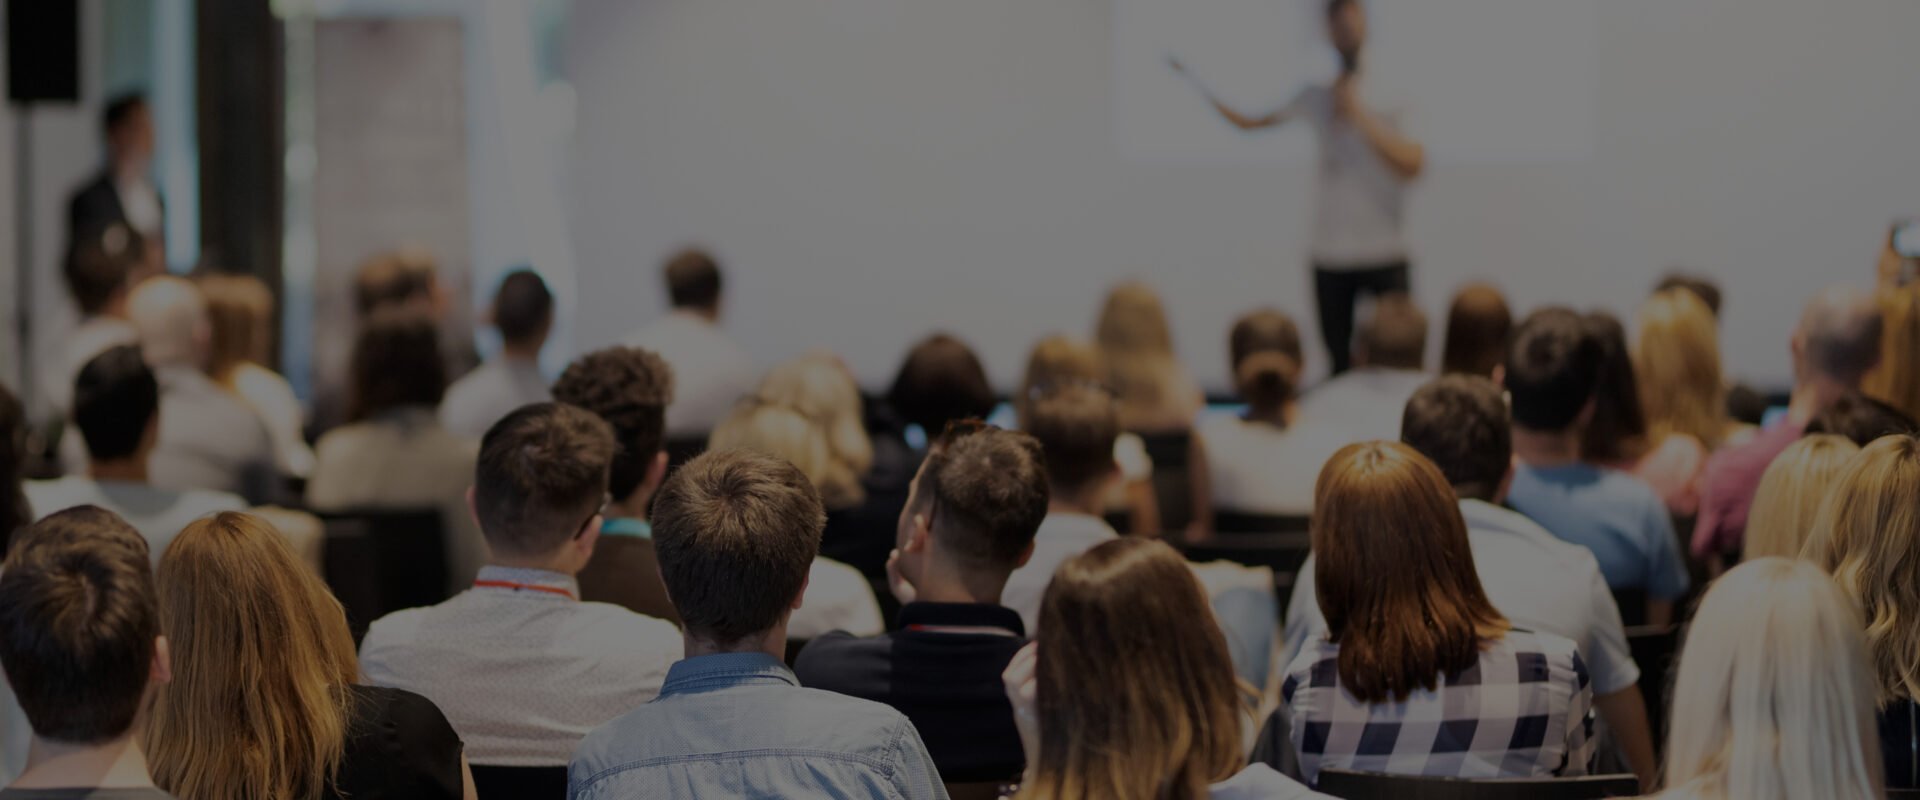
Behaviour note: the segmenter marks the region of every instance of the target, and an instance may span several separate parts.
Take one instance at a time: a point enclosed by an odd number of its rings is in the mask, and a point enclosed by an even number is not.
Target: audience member
[[[1878,366],[1863,379],[1862,386],[1864,392],[1893,406],[1912,418],[1920,418],[1920,282],[1896,288],[1883,288],[1876,294],[1883,320],[1882,357]]]
[[[607,800],[630,797],[693,798],[717,795],[922,800],[947,796],[914,724],[898,711],[874,702],[802,687],[782,662],[790,615],[800,605],[826,516],[810,476],[778,458],[744,450],[708,451],[675,471],[658,495],[653,519],[661,573],[684,623],[685,658],[673,665],[658,698],[588,734],[571,757],[568,795],[575,800]]]
[[[1214,507],[1238,512],[1304,516],[1312,511],[1312,486],[1322,465],[1346,440],[1337,430],[1302,422],[1298,399],[1302,373],[1302,351],[1299,332],[1292,319],[1277,311],[1262,310],[1243,315],[1230,330],[1228,350],[1237,392],[1248,406],[1241,415],[1209,414],[1198,429],[1206,444],[1207,468]]]
[[[1770,402],[1756,390],[1744,384],[1730,381],[1726,386],[1726,412],[1730,420],[1743,427],[1761,425]],[[1678,272],[1667,274],[1655,288],[1655,295],[1678,289],[1692,294],[1705,304],[1717,325],[1721,309],[1721,291],[1711,280],[1701,276]]]
[[[171,276],[151,278],[136,287],[129,300],[130,318],[139,335],[143,353],[158,382],[160,403],[157,439],[150,457],[154,485],[174,489],[211,489],[239,494],[254,503],[271,502],[279,492],[272,440],[263,422],[246,404],[214,383],[204,372],[210,353],[210,328],[205,301],[191,281]]]
[[[1067,560],[1119,535],[1100,517],[1108,487],[1117,478],[1118,468],[1112,457],[1114,441],[1120,430],[1115,400],[1102,389],[1065,384],[1029,401],[1023,428],[1041,444],[1050,488],[1047,513],[1036,533],[1032,558],[1012,573],[1002,593],[1002,604],[1018,612],[1029,636],[1038,633],[1042,596],[1056,569]]]
[[[1811,565],[1772,556],[1739,566],[1716,581],[1703,599],[1679,660],[1665,773],[1668,790],[1657,796],[1661,800],[1780,800],[1817,797],[1838,800],[1873,800],[1881,797],[1881,760],[1873,745],[1873,677],[1860,634],[1860,619],[1834,584]]]
[[[449,386],[439,408],[441,425],[451,432],[476,439],[501,418],[521,406],[552,400],[545,377],[540,373],[539,356],[553,326],[554,300],[542,278],[528,268],[507,273],[497,290],[488,317],[501,336],[501,352]]]
[[[1893,406],[1862,393],[1850,392],[1841,396],[1810,420],[1806,427],[1806,434],[1831,434],[1843,436],[1863,447],[1884,436],[1920,433],[1920,428],[1915,421]]]
[[[1024,430],[1028,425],[1029,411],[1034,399],[1063,386],[1104,387],[1109,377],[1098,347],[1061,334],[1041,339],[1031,350],[1020,388],[1013,398],[1014,425]],[[1122,472],[1119,484],[1109,491],[1104,504],[1107,510],[1125,510],[1130,534],[1155,537],[1163,532],[1153,480],[1153,465],[1140,435],[1123,431],[1116,437],[1113,457]]]
[[[1592,675],[1593,704],[1614,732],[1628,763],[1650,789],[1657,767],[1644,698],[1637,685],[1641,674],[1629,650],[1619,612],[1591,551],[1561,541],[1524,516],[1501,507],[1513,468],[1508,409],[1497,385],[1478,376],[1453,375],[1423,386],[1408,403],[1402,427],[1403,442],[1436,464],[1456,494],[1475,570],[1493,607],[1519,629],[1562,636],[1576,643]],[[1285,662],[1289,662],[1324,636],[1328,626],[1316,601],[1315,557],[1310,555],[1298,574],[1287,609]]]
[[[742,403],[727,420],[760,405],[788,409],[807,419],[813,451],[804,457],[792,452],[779,452],[814,477],[827,509],[828,520],[821,551],[826,558],[852,566],[871,579],[882,580],[905,495],[875,497],[867,490],[875,456],[872,440],[866,434],[862,395],[851,373],[837,357],[821,350],[775,365],[762,380],[751,400]],[[739,440],[721,438],[718,426],[708,443],[715,448],[750,446]],[[810,623],[810,613],[802,610],[803,628]]]
[[[72,416],[88,452],[86,474],[26,483],[26,495],[31,507],[50,511],[84,505],[98,506],[114,512],[141,534],[156,564],[173,537],[189,523],[210,513],[245,509],[245,500],[229,493],[207,490],[176,490],[151,485],[151,465],[160,419],[160,391],[158,382],[135,345],[122,345],[103,352],[82,369],[75,384]]]
[[[900,519],[898,546],[889,562],[889,577],[902,606],[895,631],[866,639],[838,631],[813,639],[793,665],[801,684],[885,703],[904,713],[921,734],[943,781],[961,783],[1017,779],[1025,761],[999,676],[1027,639],[1018,613],[999,605],[1007,577],[1033,554],[1035,532],[1048,511],[1048,484],[1040,444],[1029,435],[955,422],[929,448]]]
[[[1598,378],[1592,399],[1594,408],[1591,417],[1583,427],[1580,442],[1581,458],[1586,461],[1610,466],[1628,473],[1649,450],[1646,418],[1631,353],[1628,348],[1623,323],[1608,311],[1595,311],[1584,315],[1584,321],[1600,350]]]
[[[158,785],[191,800],[246,800],[264,798],[364,800],[475,797],[458,736],[438,708],[418,693],[362,685],[345,612],[326,586],[263,519],[231,511],[189,524],[165,551],[158,570],[161,620],[170,649],[174,680],[159,691],[147,729],[147,750]]]
[[[1629,470],[1657,489],[1675,517],[1692,517],[1698,510],[1700,476],[1709,454],[1720,446],[1734,428],[1726,412],[1726,388],[1721,376],[1717,331],[1710,308],[1693,293],[1683,290],[1671,290],[1654,295],[1640,307],[1638,340],[1632,355],[1632,367],[1638,379],[1639,401],[1647,420],[1647,450]]]
[[[307,501],[314,509],[334,513],[435,509],[441,512],[448,572],[448,592],[458,591],[471,581],[484,557],[484,544],[463,498],[474,468],[476,443],[441,427],[435,410],[445,392],[444,362],[434,321],[418,309],[395,307],[375,311],[359,330],[352,355],[348,423],[323,435],[316,445],[316,465],[307,487]]]
[[[983,419],[991,414],[997,402],[979,359],[965,343],[948,334],[936,334],[919,342],[909,351],[887,395],[886,401],[907,423],[919,426],[930,440],[940,434],[950,422],[968,419]]]
[[[3,557],[14,533],[32,522],[35,516],[24,490],[27,442],[24,405],[4,385],[0,385],[0,557]]]
[[[1037,642],[1023,649],[1008,667],[1004,679],[1029,765],[1019,798],[1208,798],[1215,800],[1328,800],[1264,764],[1246,764],[1239,732],[1247,711],[1246,698],[1237,690],[1225,638],[1211,621],[1205,594],[1182,558],[1163,542],[1134,538],[1106,542],[1061,564],[1046,592],[1041,612],[1048,621]]]
[[[356,326],[363,329],[378,315],[399,315],[403,311],[421,315],[437,328],[445,323],[453,302],[439,277],[439,263],[432,253],[414,246],[405,246],[370,256],[359,265],[354,276],[353,293]],[[317,386],[312,406],[310,430],[314,438],[352,421],[351,409],[352,379],[349,368],[346,384],[323,382]],[[462,374],[478,361],[470,336],[463,335],[443,336],[438,343],[442,362],[438,369],[441,376]]]
[[[1801,554],[1824,500],[1836,491],[1839,478],[1852,458],[1860,452],[1860,446],[1845,437],[1831,434],[1809,434],[1784,450],[1766,470],[1757,489],[1751,516],[1744,538],[1743,560],[1752,560],[1772,556],[1796,558]]]
[[[1644,591],[1646,598],[1645,623],[1662,624],[1671,619],[1673,601],[1686,592],[1689,580],[1671,520],[1662,500],[1647,484],[1627,474],[1582,459],[1582,434],[1594,416],[1604,350],[1589,321],[1564,308],[1548,308],[1531,314],[1516,330],[1504,372],[1513,416],[1513,447],[1517,462],[1507,497],[1508,504],[1560,539],[1592,550],[1611,589]]]
[[[436,606],[400,611],[374,622],[361,645],[360,664],[370,682],[419,692],[440,706],[466,741],[472,763],[493,766],[549,766],[562,764],[587,732],[658,695],[680,636],[671,624],[606,603],[581,602],[575,576],[590,559],[599,538],[610,467],[617,446],[611,427],[587,411],[567,405],[545,403],[523,407],[497,422],[485,435],[467,502],[486,539],[491,555],[470,589]]]
[[[1512,317],[1504,298],[1497,287],[1482,282],[1465,286],[1456,294],[1448,314],[1441,369],[1442,374],[1464,373],[1492,379],[1499,382],[1512,325]]]
[[[132,288],[146,276],[143,237],[123,224],[112,224],[71,242],[62,268],[67,289],[81,316],[77,326],[65,336],[58,355],[41,372],[42,396],[63,416],[69,412],[74,378],[89,360],[110,347],[138,342],[139,334],[128,319],[128,303]]]
[[[210,325],[210,355],[206,373],[216,384],[241,399],[259,415],[271,436],[278,468],[285,474],[306,478],[311,472],[314,455],[304,438],[304,411],[288,380],[263,365],[272,361],[274,298],[264,281],[250,275],[211,273],[198,277],[195,281],[207,302]]]
[[[1592,748],[1591,689],[1586,665],[1574,642],[1557,635],[1516,630],[1489,602],[1477,575],[1459,502],[1439,469],[1407,445],[1377,442],[1351,445],[1333,456],[1318,481],[1312,530],[1317,598],[1329,632],[1291,662],[1282,691],[1303,776],[1311,783],[1328,767],[1444,777],[1530,777],[1584,775]]]
[[[1425,316],[1404,293],[1383,296],[1370,317],[1361,323],[1353,347],[1353,369],[1324,382],[1304,396],[1299,414],[1309,425],[1334,428],[1345,437],[1343,443],[1379,439],[1398,439],[1401,413],[1412,393],[1431,378],[1423,370],[1428,323]]]
[[[1881,748],[1889,787],[1920,788],[1920,756],[1915,755],[1914,742],[1920,742],[1920,705],[1920,627],[1912,623],[1920,617],[1920,594],[1915,591],[1914,567],[1920,557],[1920,469],[1920,439],[1905,435],[1885,437],[1865,447],[1842,471],[1816,519],[1802,555],[1828,571],[1844,593],[1854,601],[1865,623],[1866,642],[1876,680]]]
[[[1755,490],[1766,468],[1780,452],[1800,438],[1811,420],[1845,394],[1858,391],[1862,379],[1878,364],[1883,325],[1879,310],[1869,294],[1844,283],[1819,292],[1806,307],[1790,343],[1795,382],[1786,416],[1742,445],[1724,448],[1710,459],[1701,481],[1701,506],[1691,539],[1691,550],[1696,557],[1718,556],[1738,549],[1748,521]]]
[[[568,366],[552,389],[555,400],[593,412],[612,427],[617,444],[609,467],[608,502],[593,555],[578,576],[582,600],[613,603],[644,615],[680,622],[659,575],[647,510],[667,471],[667,454],[663,452],[665,413],[674,393],[672,369],[655,354],[638,348],[612,347],[584,355]]]
[[[1159,295],[1145,283],[1127,282],[1114,287],[1106,297],[1096,328],[1096,339],[1107,374],[1106,385],[1116,399],[1121,430],[1145,436],[1187,434],[1187,485],[1184,491],[1159,494],[1155,510],[1160,529],[1185,529],[1197,533],[1211,529],[1213,517],[1203,441],[1192,430],[1206,401],[1199,387],[1175,356],[1166,313]]]
[[[155,693],[171,679],[168,641],[164,637],[145,545],[137,534],[107,511],[83,506],[58,512],[20,531],[0,573],[0,665],[32,731],[25,768],[0,795],[5,800],[106,800],[172,800],[156,786],[143,751],[144,733]]]
[[[676,388],[674,401],[666,413],[669,437],[705,437],[738,400],[752,393],[760,371],[746,351],[723,332],[719,325],[723,301],[721,268],[710,255],[698,250],[685,250],[669,258],[662,270],[672,311],[628,337],[623,343],[656,352],[674,369]]]

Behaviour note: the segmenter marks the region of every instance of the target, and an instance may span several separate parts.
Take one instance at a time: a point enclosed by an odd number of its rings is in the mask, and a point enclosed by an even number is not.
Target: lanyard
[[[574,599],[573,594],[566,589],[508,581],[490,580],[476,580],[472,586],[479,588],[503,588],[517,590],[527,590],[545,592],[558,595],[570,599]]]
[[[907,630],[918,632],[953,633],[958,634],[989,635],[1020,639],[1019,635],[1008,629],[997,626],[961,626],[941,625],[911,624],[906,626]]]

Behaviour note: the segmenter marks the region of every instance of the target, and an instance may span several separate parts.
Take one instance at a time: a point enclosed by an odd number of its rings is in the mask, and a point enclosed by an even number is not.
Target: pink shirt
[[[1700,483],[1701,491],[1699,512],[1691,542],[1691,552],[1697,557],[1732,550],[1742,542],[1750,508],[1764,471],[1779,454],[1802,436],[1805,427],[1784,420],[1761,432],[1748,443],[1720,451],[1708,461]]]

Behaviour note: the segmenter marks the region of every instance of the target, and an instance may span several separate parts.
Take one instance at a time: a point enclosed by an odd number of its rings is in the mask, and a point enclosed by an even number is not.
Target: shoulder
[[[457,739],[457,735],[442,711],[429,699],[416,693],[398,688],[358,685],[351,689],[351,711],[357,724],[382,727],[391,726],[403,732],[409,731],[432,734],[443,734],[447,737]]]
[[[1208,793],[1209,800],[1334,800],[1328,796],[1314,792],[1299,782],[1289,778],[1263,763],[1255,763],[1248,766],[1227,780],[1213,785]]]
[[[49,480],[33,480],[24,482],[23,488],[35,514],[42,516],[74,506],[90,503],[99,493],[96,484],[82,476],[66,476]]]
[[[851,666],[856,662],[871,663],[870,659],[883,656],[892,649],[891,635],[885,634],[869,637],[857,637],[845,631],[833,631],[814,638],[804,647],[795,660],[793,670],[803,686],[841,690],[858,680],[858,670]]]
[[[237,495],[227,492],[211,490],[189,490],[182,493],[182,504],[196,517],[207,514],[224,511],[240,511],[249,508],[245,500]]]
[[[415,640],[437,607],[425,607],[401,610],[391,613],[372,622],[363,639],[360,650],[363,659],[386,650],[405,647]]]
[[[1483,655],[1483,661],[1487,659],[1503,660],[1511,658],[1519,666],[1518,681],[1524,683],[1550,681],[1556,673],[1571,678],[1583,688],[1588,684],[1588,674],[1586,665],[1574,641],[1556,634],[1516,629],[1510,631],[1487,648]]]

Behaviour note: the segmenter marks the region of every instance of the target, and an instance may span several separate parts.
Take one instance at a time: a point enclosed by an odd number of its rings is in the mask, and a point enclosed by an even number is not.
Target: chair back
[[[1193,512],[1190,463],[1191,457],[1192,431],[1183,430],[1159,433],[1139,434],[1152,465],[1152,482],[1161,530],[1182,531],[1192,519]]]
[[[393,611],[435,604],[445,600],[448,570],[444,541],[444,519],[439,509],[377,510],[326,513],[320,515],[326,534],[324,549],[325,579],[345,607],[357,643],[371,622]]]
[[[1642,672],[1638,684],[1647,708],[1648,721],[1656,754],[1664,751],[1664,739],[1667,733],[1669,701],[1671,697],[1681,633],[1679,625],[1628,627],[1625,632],[1630,653]]]
[[[1214,531],[1220,534],[1254,534],[1307,533],[1310,529],[1311,516],[1257,513],[1222,509],[1215,512]]]
[[[566,766],[538,767],[517,767],[470,765],[478,800],[565,800],[568,788],[568,772]]]
[[[1599,800],[1603,798],[1632,797],[1639,795],[1639,782],[1633,775],[1609,775],[1568,778],[1468,779],[1394,775],[1332,769],[1324,769],[1318,775],[1318,791],[1346,800]]]
[[[1920,788],[1889,788],[1887,791],[1888,800],[1920,800]]]
[[[1180,549],[1189,561],[1199,563],[1222,560],[1253,567],[1266,567],[1272,570],[1275,593],[1284,615],[1299,573],[1310,552],[1310,536],[1304,532],[1289,533],[1264,533],[1218,534],[1200,541],[1183,543]]]
[[[1646,625],[1649,596],[1644,588],[1629,588],[1615,589],[1611,592],[1619,610],[1623,625],[1630,627]]]

